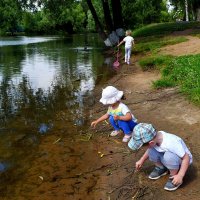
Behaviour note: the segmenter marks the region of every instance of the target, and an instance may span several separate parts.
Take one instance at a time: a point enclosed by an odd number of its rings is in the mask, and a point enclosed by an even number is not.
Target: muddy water
[[[20,199],[20,185],[23,189],[24,178],[29,171],[34,171],[35,163],[43,169],[44,165],[43,158],[50,159],[48,153],[40,149],[44,148],[51,149],[52,145],[65,140],[69,141],[73,140],[74,135],[80,134],[82,130],[87,129],[89,123],[90,107],[94,104],[93,90],[96,84],[106,81],[114,73],[110,66],[109,59],[103,56],[103,43],[95,34],[90,35],[76,35],[64,38],[58,37],[26,37],[0,38],[0,143],[0,191],[1,197],[15,198]],[[37,176],[42,180],[43,176]],[[61,145],[61,149],[66,147]],[[34,189],[30,186],[30,190]]]

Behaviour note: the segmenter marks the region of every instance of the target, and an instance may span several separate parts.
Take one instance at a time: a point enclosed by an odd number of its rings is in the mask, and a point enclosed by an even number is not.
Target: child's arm
[[[117,46],[118,47],[126,41],[122,40]]]
[[[140,159],[140,160],[136,162],[135,166],[136,170],[140,170],[140,169],[144,163],[148,158],[149,157],[148,154],[148,148],[146,151]]]
[[[119,120],[126,121],[130,121],[132,118],[132,116],[130,112],[127,112],[125,116],[120,116],[116,115],[114,116],[114,120]]]
[[[184,156],[183,155],[181,166],[179,171],[178,174],[177,174],[173,176],[173,179],[172,183],[176,185],[180,184],[181,182],[182,184],[183,178],[184,177],[187,170],[190,164],[190,159],[188,154],[186,152]]]
[[[98,123],[105,120],[109,118],[109,115],[107,113],[105,114],[96,120],[91,123],[91,126],[95,128]]]

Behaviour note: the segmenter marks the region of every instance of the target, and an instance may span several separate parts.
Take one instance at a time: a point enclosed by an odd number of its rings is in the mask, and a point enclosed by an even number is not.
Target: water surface
[[[19,181],[21,174],[25,173],[27,169],[31,167],[31,162],[37,153],[40,143],[41,137],[58,132],[67,135],[67,137],[71,137],[69,133],[62,133],[62,129],[61,125],[67,127],[65,129],[75,131],[74,126],[83,129],[89,124],[90,107],[94,104],[93,90],[96,84],[107,81],[114,72],[110,66],[110,58],[106,58],[102,55],[104,46],[102,42],[95,33],[87,35],[76,35],[63,38],[61,37],[20,37],[0,38],[0,126],[0,173],[2,186],[0,186],[5,195],[5,185],[11,183],[14,185],[15,181]]]

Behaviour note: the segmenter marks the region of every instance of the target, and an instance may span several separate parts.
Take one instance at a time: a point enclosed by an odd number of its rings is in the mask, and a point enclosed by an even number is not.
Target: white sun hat
[[[119,90],[112,86],[107,86],[104,90],[103,88],[102,95],[102,99],[101,97],[100,102],[104,104],[104,105],[113,104],[120,100],[121,99],[123,95],[123,91],[119,91]]]

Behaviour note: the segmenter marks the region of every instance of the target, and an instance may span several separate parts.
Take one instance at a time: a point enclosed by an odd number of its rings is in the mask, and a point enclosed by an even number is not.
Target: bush
[[[187,29],[194,28],[198,26],[200,26],[200,22],[170,22],[168,23],[164,23],[154,24],[148,25],[144,27],[138,29],[133,32],[133,37],[144,37],[148,36],[157,35],[169,34],[175,31],[182,31]]]

